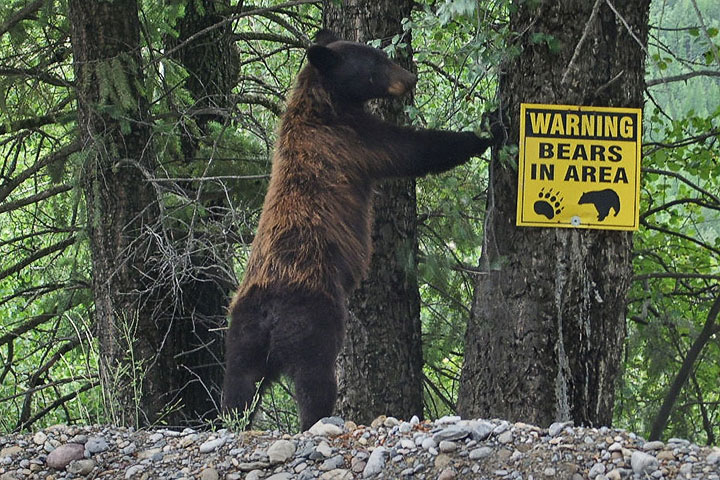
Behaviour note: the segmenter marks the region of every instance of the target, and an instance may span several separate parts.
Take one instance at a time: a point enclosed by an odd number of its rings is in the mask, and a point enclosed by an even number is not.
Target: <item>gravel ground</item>
[[[554,423],[549,429],[498,420],[462,420],[458,417],[445,417],[433,422],[401,421],[391,417],[379,417],[369,426],[359,426],[333,416],[319,422],[307,432],[295,435],[254,431],[235,433],[224,430],[213,432],[162,429],[137,431],[103,426],[54,426],[32,434],[0,436],[0,480],[29,479],[53,480],[66,478],[117,479],[287,480],[375,478],[441,479],[566,479],[570,480],[667,479],[720,480],[720,449],[697,446],[683,439],[671,439],[666,442],[646,442],[635,434],[618,429],[573,427],[570,423]]]

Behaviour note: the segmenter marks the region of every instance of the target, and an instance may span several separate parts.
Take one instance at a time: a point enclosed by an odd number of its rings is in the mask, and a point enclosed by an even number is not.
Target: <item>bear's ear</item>
[[[329,44],[339,40],[335,34],[331,31],[326,29],[321,29],[316,35],[315,40],[315,44],[325,46]]]
[[[341,62],[341,56],[336,52],[324,46],[318,45],[313,45],[308,49],[307,54],[309,62],[322,73],[326,73],[338,66]]]

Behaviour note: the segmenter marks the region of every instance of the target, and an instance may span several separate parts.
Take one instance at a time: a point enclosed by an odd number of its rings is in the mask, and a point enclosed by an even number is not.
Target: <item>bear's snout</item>
[[[387,92],[393,96],[400,96],[411,90],[417,82],[417,76],[401,67],[393,64],[393,69],[390,76],[390,80]]]

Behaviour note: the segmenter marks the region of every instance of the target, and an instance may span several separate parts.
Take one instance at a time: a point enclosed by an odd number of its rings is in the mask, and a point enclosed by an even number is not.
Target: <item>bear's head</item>
[[[359,43],[339,40],[330,32],[323,30],[316,36],[316,43],[307,50],[308,61],[319,73],[323,86],[335,99],[350,103],[361,103],[370,99],[400,96],[411,90],[417,82],[417,77],[390,60],[384,51]]]

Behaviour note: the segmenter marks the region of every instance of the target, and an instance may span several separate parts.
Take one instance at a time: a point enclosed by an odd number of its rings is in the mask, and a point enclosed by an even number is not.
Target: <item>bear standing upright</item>
[[[241,412],[250,407],[255,394],[255,383],[262,380],[261,389],[284,372],[294,381],[301,427],[305,431],[319,419],[332,414],[337,393],[335,362],[344,339],[348,296],[368,268],[371,253],[372,191],[374,182],[384,178],[422,175],[445,171],[483,153],[495,140],[479,137],[473,133],[415,129],[387,123],[365,112],[364,103],[371,99],[403,95],[414,87],[417,77],[392,62],[383,51],[360,43],[337,40],[330,32],[322,31],[307,52],[308,64],[300,71],[279,127],[270,182],[245,275],[229,310],[231,321],[226,340],[226,366],[222,406],[224,412]]]

